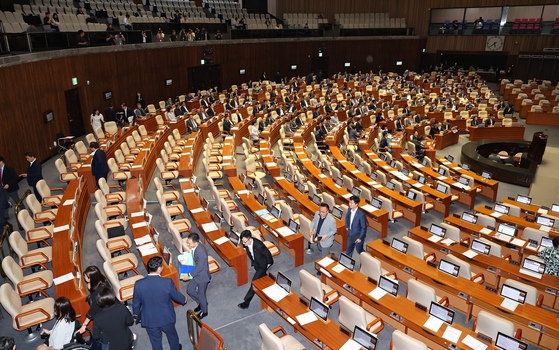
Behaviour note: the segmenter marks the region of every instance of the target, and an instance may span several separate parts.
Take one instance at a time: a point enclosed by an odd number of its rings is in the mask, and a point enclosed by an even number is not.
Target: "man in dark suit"
[[[208,262],[208,255],[204,245],[200,244],[199,235],[196,233],[190,233],[187,239],[187,246],[191,249],[191,253],[194,261],[195,269],[190,273],[191,279],[188,284],[187,293],[192,299],[198,303],[198,306],[193,310],[199,314],[196,314],[200,320],[208,315],[208,305],[206,295],[207,286],[211,279]]]
[[[189,116],[188,114],[188,119],[185,123],[187,128],[190,133],[194,132],[198,132],[199,128],[197,123],[195,119],[193,117],[191,113]]]
[[[367,231],[366,215],[359,207],[360,198],[357,196],[351,196],[349,203],[350,210],[347,212],[345,220],[345,226],[347,230],[348,243],[346,251],[346,255],[352,256],[354,248],[355,246],[358,254],[364,251],[363,248],[365,238]]]
[[[301,108],[308,108],[309,106],[308,102],[304,99],[302,99],[300,103]]]
[[[0,158],[0,185],[14,201],[14,207],[20,200],[18,193],[19,187],[18,183],[19,177],[16,172],[13,168],[5,164],[4,159],[1,155]],[[23,203],[22,204],[22,208],[24,208]]]
[[[433,135],[440,134],[440,128],[441,124],[442,123],[438,122],[433,126],[431,127],[429,135],[433,140],[435,136]]]
[[[42,198],[38,191],[37,192],[36,184],[39,180],[43,179],[42,174],[42,168],[40,163],[32,152],[28,152],[25,156],[27,161],[29,162],[29,166],[26,172],[19,175],[27,178],[28,186],[32,187],[37,200],[42,203]]]
[[[124,102],[121,106],[121,107],[123,111],[124,122],[126,123],[126,121],[129,125],[133,125],[135,121],[135,115],[132,109],[128,108]]]
[[[231,132],[231,128],[233,124],[230,119],[231,119],[229,114],[226,114],[223,123],[223,130],[229,134],[230,136]]]
[[[240,237],[242,244],[246,251],[248,256],[252,263],[255,269],[255,273],[252,279],[254,281],[266,275],[267,274],[267,270],[273,263],[273,259],[271,253],[261,241],[257,239],[253,239],[250,230],[246,230],[242,232]],[[255,293],[250,284],[249,290],[245,296],[244,301],[237,305],[242,309],[247,309]]]
[[[204,107],[201,107],[199,112],[198,114],[201,121],[204,122],[208,119],[208,115],[207,115]]]
[[[99,142],[91,142],[90,147],[92,151],[93,157],[91,164],[91,171],[93,176],[95,176],[97,185],[99,186],[99,182],[100,178],[107,179],[108,168],[106,154],[103,150],[99,149]]]
[[[215,114],[215,110],[211,107],[209,107],[206,111],[206,112],[209,117],[213,117],[217,114]]]
[[[112,102],[109,106],[105,111],[105,121],[108,122],[117,122],[116,112],[114,110]]]
[[[402,131],[403,131],[404,127],[401,120],[401,117],[397,117],[395,124],[395,127],[397,132]]]
[[[175,327],[176,319],[176,314],[174,309],[173,300],[180,304],[186,304],[186,297],[178,291],[172,279],[168,278],[162,278],[160,275],[163,270],[163,259],[158,256],[150,258],[147,264],[147,268],[148,276],[137,281],[134,286],[133,305],[133,310],[134,318],[140,319],[142,326],[146,328],[153,350],[162,350],[162,331],[166,333],[168,342],[171,350],[180,350],[181,346],[179,342],[179,338]]]
[[[490,126],[494,126],[495,124],[495,120],[493,115],[490,115],[488,119],[486,119],[485,124],[486,127]]]

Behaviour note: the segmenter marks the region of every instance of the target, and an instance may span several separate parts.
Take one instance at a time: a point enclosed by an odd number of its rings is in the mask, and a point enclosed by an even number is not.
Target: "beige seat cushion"
[[[52,247],[43,247],[45,248],[40,248],[30,251],[28,251],[28,254],[32,254],[40,252],[44,254],[47,258],[47,259],[42,255],[34,255],[23,259],[24,264],[27,265],[37,263],[43,263],[47,262],[52,261]]]
[[[53,282],[53,273],[50,270],[40,271],[23,277],[23,282],[24,282],[38,277],[45,281],[48,285],[48,287],[51,287]],[[32,282],[21,284],[21,293],[25,293],[29,291],[40,289],[45,289],[47,288],[43,282],[38,280]],[[15,291],[20,292],[17,287]]]
[[[134,284],[135,284],[135,282],[143,278],[143,276],[141,275],[137,275],[132,277],[121,280],[120,281],[121,288]],[[134,288],[129,288],[122,291],[122,300],[126,300],[132,298],[133,294]]]
[[[324,292],[324,294],[326,294],[332,291],[334,289],[330,287],[323,283],[322,284],[322,288]],[[327,298],[325,303],[328,304],[338,296],[338,293],[334,293]]]
[[[46,239],[53,236],[53,225],[48,225],[50,226],[43,226],[39,228],[31,230],[30,229],[27,233],[30,241],[31,240]]]
[[[119,247],[121,247],[125,246],[126,248],[130,248],[132,244],[131,241],[130,237],[126,235],[121,236],[108,239],[108,249],[112,251],[113,250]]]
[[[40,299],[22,306],[21,314],[37,309],[42,309],[47,312],[49,315],[48,321],[54,317],[54,304],[55,300],[52,298],[46,298],[44,299]],[[27,316],[24,316],[18,319],[19,323],[22,328],[26,328],[28,325],[39,322],[45,322],[47,319],[45,315],[41,312],[35,312]],[[13,324],[16,329],[16,324],[14,318]]]
[[[305,349],[305,347],[291,335],[286,335],[280,338],[284,346],[285,350],[301,350]]]

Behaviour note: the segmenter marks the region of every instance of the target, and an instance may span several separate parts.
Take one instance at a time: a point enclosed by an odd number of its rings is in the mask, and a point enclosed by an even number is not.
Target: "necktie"
[[[0,186],[1,184],[3,188],[3,181],[2,177],[3,173],[3,168],[4,167],[0,168]]]

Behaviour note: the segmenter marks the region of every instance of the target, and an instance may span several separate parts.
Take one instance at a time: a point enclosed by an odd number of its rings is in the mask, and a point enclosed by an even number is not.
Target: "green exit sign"
[[[202,59],[201,62],[202,66],[203,65],[205,64],[205,60]]]
[[[78,82],[77,78],[72,78],[72,83],[73,85],[77,85],[78,83]]]

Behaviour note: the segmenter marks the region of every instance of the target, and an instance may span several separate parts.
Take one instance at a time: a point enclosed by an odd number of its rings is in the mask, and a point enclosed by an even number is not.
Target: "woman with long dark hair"
[[[106,287],[100,290],[96,296],[96,302],[101,308],[95,319],[93,327],[93,338],[109,344],[109,350],[130,350],[133,346],[134,336],[129,327],[134,322],[133,317],[125,305],[116,302],[116,295],[112,288]]]
[[[37,350],[56,349],[62,349],[67,344],[71,342],[75,327],[76,314],[69,300],[65,297],[58,297],[54,304],[54,314],[56,318],[56,321],[52,329],[43,329],[40,333],[49,335],[48,339],[45,343],[40,345],[36,348]]]
[[[86,318],[82,326],[77,332],[84,333],[89,322],[94,319],[95,315],[101,310],[101,307],[97,304],[96,299],[97,294],[104,288],[109,287],[109,283],[105,276],[101,272],[99,268],[95,266],[90,266],[83,272],[84,281],[90,294],[87,300],[89,301],[90,307],[89,311],[87,313]]]

